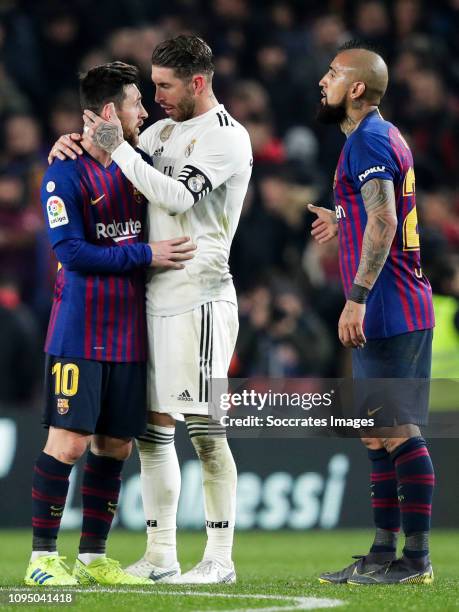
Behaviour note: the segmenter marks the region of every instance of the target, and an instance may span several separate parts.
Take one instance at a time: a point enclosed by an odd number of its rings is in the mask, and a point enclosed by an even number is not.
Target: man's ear
[[[365,94],[366,90],[366,86],[364,82],[358,81],[360,82],[354,82],[352,86],[350,94],[351,100],[358,100],[363,98]]]
[[[192,79],[192,85],[194,93],[198,95],[202,93],[206,86],[206,78],[202,75],[194,75]]]
[[[100,114],[100,115],[105,121],[109,121],[111,116],[110,109],[110,104],[112,103],[109,103],[105,104]]]

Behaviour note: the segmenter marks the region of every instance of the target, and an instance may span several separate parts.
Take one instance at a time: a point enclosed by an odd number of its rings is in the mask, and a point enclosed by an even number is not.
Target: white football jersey
[[[112,158],[131,181],[150,201],[148,217],[149,242],[187,235],[197,246],[194,258],[186,262],[183,270],[154,271],[150,275],[147,285],[147,313],[157,315],[173,315],[182,313],[211,301],[223,300],[238,304],[228,262],[231,244],[238,224],[252,169],[252,152],[249,136],[245,128],[226,112],[223,105],[217,105],[204,114],[183,122],[166,119],[155,123],[141,134],[139,147],[152,158],[153,167],[149,166],[128,143],[124,143],[113,153]]]

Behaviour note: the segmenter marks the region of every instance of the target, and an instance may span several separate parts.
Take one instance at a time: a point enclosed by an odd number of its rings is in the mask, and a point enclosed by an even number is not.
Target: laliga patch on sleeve
[[[63,200],[58,196],[50,196],[47,201],[47,212],[49,225],[51,229],[64,225],[69,223],[69,221],[65,205]]]

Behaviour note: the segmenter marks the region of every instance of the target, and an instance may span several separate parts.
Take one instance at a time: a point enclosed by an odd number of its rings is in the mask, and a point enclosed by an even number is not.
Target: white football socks
[[[38,558],[44,556],[58,556],[58,552],[56,551],[43,551],[39,550],[41,551],[32,551],[30,559],[31,562],[36,560]]]
[[[206,520],[207,542],[203,559],[216,561],[229,568],[232,563],[232,551],[235,519],[237,472],[233,457],[227,441],[224,429],[218,424],[210,423],[208,417],[201,417],[194,416],[185,418],[190,437],[201,463]]]
[[[88,565],[93,561],[102,557],[106,557],[105,553],[79,553],[78,558],[84,565]]]
[[[174,441],[175,427],[165,427],[149,424],[146,433],[137,440],[137,444],[141,463],[141,484],[143,505],[147,526],[147,546],[145,557],[150,563],[163,568],[167,568],[177,562],[176,541],[176,520],[178,501],[180,493],[181,477]]]

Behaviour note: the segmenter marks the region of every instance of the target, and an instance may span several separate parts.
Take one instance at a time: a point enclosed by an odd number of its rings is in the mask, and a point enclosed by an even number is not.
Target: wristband
[[[353,282],[350,292],[347,299],[360,304],[365,304],[367,300],[370,290]]]

